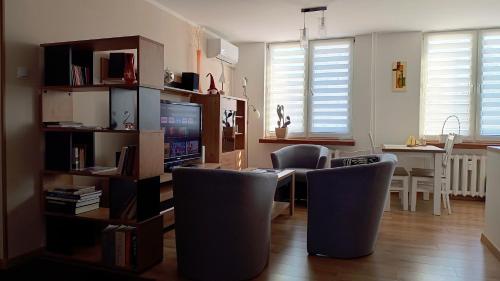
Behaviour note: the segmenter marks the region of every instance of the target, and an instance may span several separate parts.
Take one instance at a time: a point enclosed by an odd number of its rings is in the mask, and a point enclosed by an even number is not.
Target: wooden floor
[[[297,206],[295,216],[281,215],[272,222],[272,240],[270,261],[268,267],[256,280],[360,280],[364,281],[379,280],[410,280],[414,281],[425,280],[443,280],[447,281],[458,280],[476,281],[481,280],[500,280],[500,262],[479,242],[484,223],[484,202],[452,200],[454,214],[450,215],[431,216],[432,201],[418,201],[417,213],[400,211],[397,198],[392,198],[392,211],[384,214],[377,246],[374,254],[360,259],[344,260],[308,256],[306,249],[307,210],[303,207]],[[175,233],[171,231],[165,235],[165,257],[163,263],[146,272],[143,277],[153,278],[157,280],[184,280],[177,274],[175,255]]]

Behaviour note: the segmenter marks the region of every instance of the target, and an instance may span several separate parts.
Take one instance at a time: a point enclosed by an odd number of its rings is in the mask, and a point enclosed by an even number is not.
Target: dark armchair
[[[298,144],[300,145],[293,145],[285,147],[271,153],[271,158],[274,169],[285,169],[287,168],[295,170],[296,188],[296,197],[300,199],[305,199],[307,195],[307,187],[306,172],[316,169],[321,169],[326,168],[329,152],[328,148],[318,145]]]
[[[277,175],[270,173],[259,173],[189,168],[177,168],[173,170],[176,245],[178,270],[186,277],[197,280],[247,280],[256,276],[267,266],[269,255],[271,215],[274,194],[277,182]]]
[[[375,163],[352,165],[356,163],[364,162],[358,158],[351,161],[344,159],[332,159],[331,164],[332,168],[307,172],[308,188],[308,214],[307,245],[308,253],[312,255],[323,255],[338,258],[353,258],[368,255],[373,252],[384,207],[386,197],[397,160],[395,156],[391,154],[374,156],[363,156],[367,159],[377,159]]]

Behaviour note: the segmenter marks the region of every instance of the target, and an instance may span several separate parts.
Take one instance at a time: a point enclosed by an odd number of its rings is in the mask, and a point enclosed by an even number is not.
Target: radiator
[[[485,197],[486,176],[486,156],[482,155],[473,155],[457,154],[450,157],[447,167],[447,172],[446,174],[449,178],[448,185],[448,190],[450,190],[453,195],[469,196],[476,197],[476,196]]]

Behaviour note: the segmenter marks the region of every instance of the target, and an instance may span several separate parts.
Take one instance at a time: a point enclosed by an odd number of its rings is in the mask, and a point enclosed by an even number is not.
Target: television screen
[[[165,164],[176,162],[181,162],[184,160],[189,160],[196,159],[201,157],[201,105],[190,103],[174,103],[167,101],[162,101],[161,104],[160,125],[164,132],[164,152]]]

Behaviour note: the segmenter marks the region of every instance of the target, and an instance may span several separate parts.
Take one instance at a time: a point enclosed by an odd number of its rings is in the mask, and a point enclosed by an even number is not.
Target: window
[[[461,120],[460,135],[470,139],[483,139],[500,136],[500,31],[489,30],[480,32],[470,31],[426,34],[424,41],[423,67],[422,116],[421,121],[423,136],[440,136],[444,120],[451,115],[455,115]],[[458,132],[458,122],[450,118],[443,133]]]
[[[284,105],[285,111],[285,115],[289,115],[291,119],[291,124],[289,127],[289,134],[303,134],[305,130],[304,122],[305,98],[304,92],[305,88],[305,78],[306,64],[305,51],[299,47],[299,43],[291,43],[289,44],[274,44],[269,46],[269,56],[267,85],[266,108],[266,127],[268,131],[273,131],[277,124],[278,120],[277,111],[277,105],[280,104]]]
[[[291,122],[288,133],[293,136],[308,137],[333,136],[342,137],[349,137],[351,132],[350,119],[350,101],[352,66],[351,68],[353,39],[334,39],[311,41],[307,50],[300,49],[299,43],[285,43],[269,44],[267,78],[266,107],[266,135],[273,135],[278,121],[276,110],[278,104],[283,104],[285,109],[285,115],[290,116]]]
[[[474,53],[473,46],[474,37],[472,33],[453,33],[451,34],[432,34],[426,37],[425,43],[424,88],[424,110],[424,135],[431,136],[440,135],[443,123],[446,118],[451,115],[455,115],[460,119],[461,125],[461,135],[470,136],[472,84],[473,80],[473,57]],[[458,122],[452,120],[447,124],[445,133],[458,131]]]
[[[480,135],[485,137],[490,136],[500,136],[500,31],[487,31],[482,33],[481,39],[480,82],[479,80],[480,92],[480,120]]]

